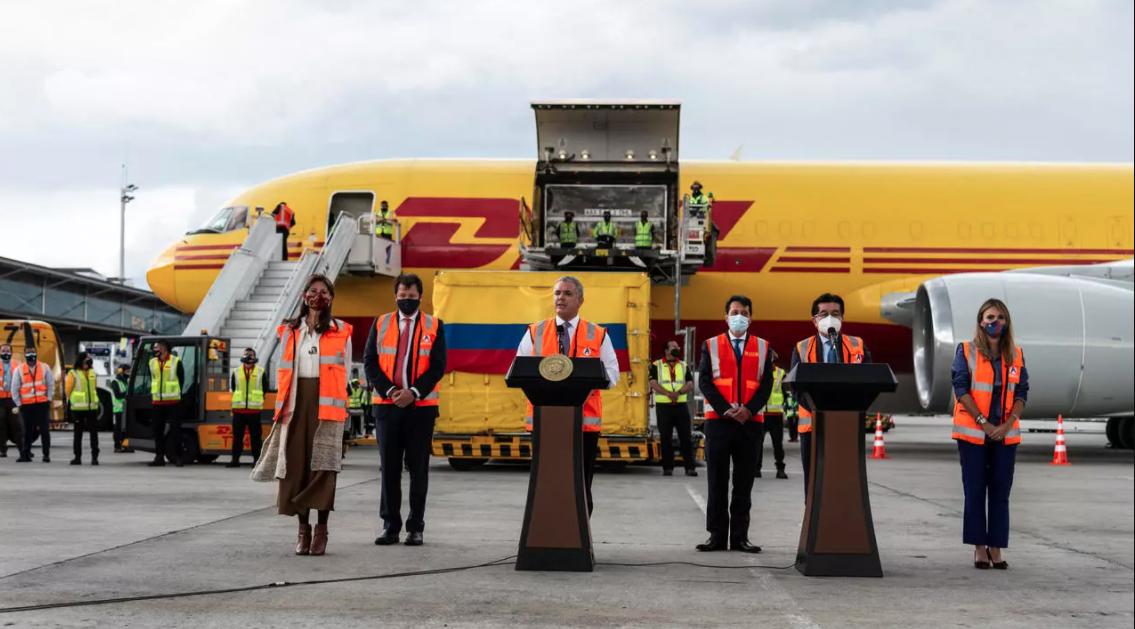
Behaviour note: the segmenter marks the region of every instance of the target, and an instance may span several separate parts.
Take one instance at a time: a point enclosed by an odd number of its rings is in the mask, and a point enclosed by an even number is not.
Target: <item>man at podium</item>
[[[717,551],[729,549],[750,553],[760,553],[762,548],[749,542],[751,498],[758,448],[763,440],[762,424],[758,421],[760,410],[765,406],[772,391],[774,370],[771,351],[766,340],[747,333],[751,320],[752,303],[748,297],[736,295],[729,298],[725,307],[729,331],[702,343],[699,383],[707,404],[703,429],[705,435],[709,493],[707,504],[707,528],[711,538],[696,547],[700,551]],[[733,499],[729,497],[730,465],[732,460]]]
[[[861,338],[841,334],[844,311],[844,301],[837,295],[826,293],[814,300],[811,311],[812,319],[818,334],[798,342],[791,358],[789,373],[801,362],[812,363],[835,363],[858,364],[871,362],[870,354]],[[804,477],[804,490],[807,497],[810,478],[810,472],[813,414],[801,405],[798,410],[798,430]]]
[[[556,354],[581,358],[593,357],[601,359],[609,382],[609,388],[614,388],[619,379],[618,361],[606,328],[578,317],[584,298],[584,289],[577,277],[565,276],[556,281],[553,291],[553,303],[556,316],[530,325],[520,342],[517,355],[541,357]],[[599,390],[593,390],[585,403],[583,411],[583,446],[582,451],[588,513],[593,511],[592,487],[593,469],[597,456],[602,420],[602,405]],[[526,427],[530,433],[533,429],[533,405],[528,401]]]

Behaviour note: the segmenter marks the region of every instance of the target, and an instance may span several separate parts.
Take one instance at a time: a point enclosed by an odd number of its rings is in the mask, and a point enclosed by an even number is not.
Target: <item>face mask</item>
[[[647,215],[644,215],[640,216],[640,221],[645,223],[646,222],[648,221],[648,217]]]
[[[566,223],[570,223],[573,221],[573,217],[567,216],[569,217],[565,217],[565,221]]]
[[[33,354],[29,354],[31,355],[26,355],[26,360],[29,365],[33,365],[36,364],[37,360],[37,355]]]
[[[834,328],[836,333],[840,332],[842,324],[842,320],[830,315],[819,320],[818,324],[820,332],[827,334],[829,330]]]
[[[305,297],[305,302],[309,308],[317,310],[325,310],[330,306],[331,302],[330,297],[322,294],[318,294]]]
[[[88,359],[84,362],[84,366],[88,369],[90,369],[93,365],[93,360],[89,359]]]
[[[240,361],[244,364],[249,365],[253,365],[257,363],[258,359],[254,357],[246,356]]]
[[[10,353],[3,353],[1,354],[0,355],[0,360],[8,361],[12,358]]]
[[[991,338],[998,338],[1004,330],[1005,325],[1003,321],[995,320],[984,325],[984,329],[987,335]]]
[[[674,348],[670,350],[669,355],[670,357],[675,358],[675,359],[679,357],[680,352],[678,349]]]
[[[750,322],[749,318],[743,315],[732,315],[728,317],[728,325],[731,331],[736,334],[740,334],[744,332],[748,329]]]
[[[410,316],[418,310],[420,303],[420,299],[400,299],[396,302],[399,310],[403,315]]]

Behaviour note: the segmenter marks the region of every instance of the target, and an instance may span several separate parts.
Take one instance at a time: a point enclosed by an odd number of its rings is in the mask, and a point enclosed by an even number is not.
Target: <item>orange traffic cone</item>
[[[874,445],[872,455],[868,458],[875,459],[890,459],[885,453],[881,420],[881,414],[877,413],[876,418],[876,423]]]
[[[1066,443],[1064,434],[1062,414],[1058,416],[1057,432],[1054,451],[1054,457],[1050,465],[1068,466],[1071,465],[1067,457]]]

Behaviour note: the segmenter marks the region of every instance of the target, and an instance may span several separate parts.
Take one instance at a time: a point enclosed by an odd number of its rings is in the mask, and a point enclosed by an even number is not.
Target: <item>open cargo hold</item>
[[[525,428],[526,398],[521,390],[507,387],[504,379],[529,324],[554,316],[552,290],[561,272],[530,272],[442,271],[435,276],[433,300],[436,315],[444,322],[448,354],[447,373],[440,386],[440,414],[435,427],[433,455],[448,458],[455,467],[471,467],[488,459],[530,459],[530,437]],[[650,281],[645,272],[576,274],[585,289],[580,317],[606,327],[619,360],[620,380],[614,389],[602,391],[603,423],[599,460],[638,461],[654,459],[657,448],[651,437],[647,400],[649,359],[649,315]]]

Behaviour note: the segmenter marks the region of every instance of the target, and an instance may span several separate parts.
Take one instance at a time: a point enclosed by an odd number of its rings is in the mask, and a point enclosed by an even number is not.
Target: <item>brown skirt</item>
[[[333,511],[337,473],[330,471],[311,471],[311,464],[315,432],[320,420],[318,416],[319,378],[298,378],[295,409],[289,426],[286,447],[287,472],[285,478],[278,481],[277,510],[280,515],[292,516],[311,510]]]

